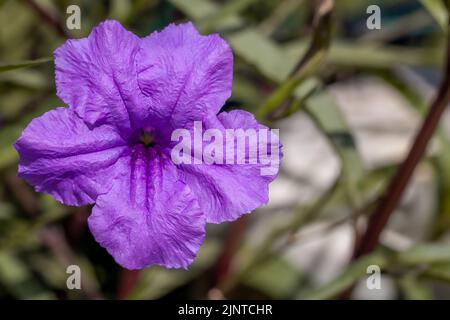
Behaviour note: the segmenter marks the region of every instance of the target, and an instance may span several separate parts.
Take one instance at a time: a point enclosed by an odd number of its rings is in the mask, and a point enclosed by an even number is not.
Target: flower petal
[[[58,96],[92,127],[104,123],[110,123],[121,129],[121,133],[125,136],[129,136],[141,124],[140,119],[146,110],[145,97],[138,88],[135,61],[135,57],[139,48],[140,38],[123,28],[117,21],[107,20],[94,28],[89,37],[77,40],[69,40],[55,51],[55,67],[57,91]]]
[[[62,203],[69,205],[82,205],[94,202],[98,194],[107,189],[108,185],[108,179],[114,175],[115,163],[127,150],[126,144],[112,128],[105,125],[90,130],[83,121],[72,111],[67,108],[57,108],[46,113],[40,117],[33,120],[22,133],[15,146],[20,156],[18,175],[35,187],[36,191],[43,191],[49,193]]]
[[[151,99],[151,108],[149,118],[152,123],[164,123],[158,130],[162,130],[169,134],[174,128],[182,128],[194,120],[201,120],[207,112],[217,114],[225,102],[231,95],[233,63],[233,58],[231,50],[227,43],[217,34],[203,36],[198,33],[192,23],[176,25],[172,24],[160,32],[155,32],[142,40],[141,45],[137,58],[138,83],[144,94]]]
[[[107,249],[119,264],[128,269],[138,269],[153,265],[159,265],[171,268],[187,268],[192,262],[203,241],[205,232],[205,218],[191,189],[179,179],[177,169],[168,158],[155,148],[145,149],[142,145],[137,145],[130,156],[121,160],[123,175],[117,178],[111,191],[104,195],[99,196],[88,221],[90,229],[98,243]]]
[[[239,151],[246,155],[247,162],[243,164],[226,164],[225,159],[223,164],[199,164],[181,164],[180,166],[185,174],[185,180],[194,191],[205,214],[208,223],[219,223],[234,220],[268,202],[268,186],[277,176],[281,159],[281,145],[274,133],[268,131],[266,148],[270,158],[273,143],[276,151],[269,164],[264,164],[259,157],[254,164],[248,163],[250,152],[248,143]],[[219,129],[223,132],[227,129],[264,129],[269,130],[268,128],[258,123],[251,113],[241,110],[234,110],[229,112],[222,112],[209,123],[205,123],[205,129],[212,128]],[[236,156],[238,146],[242,146],[234,139],[234,153]],[[258,150],[258,141],[251,145]],[[227,152],[224,151],[224,159]]]

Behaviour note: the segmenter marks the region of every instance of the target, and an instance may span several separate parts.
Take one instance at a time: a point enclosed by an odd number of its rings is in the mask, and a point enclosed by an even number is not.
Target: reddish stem
[[[27,0],[27,2],[41,17],[45,22],[54,28],[61,37],[66,38],[70,38],[70,36],[69,32],[65,29],[63,21],[59,15],[55,13],[50,11],[43,7],[35,1],[33,0]]]
[[[239,219],[231,224],[229,231],[223,244],[222,251],[217,261],[215,272],[215,285],[218,286],[225,280],[229,273],[231,263],[234,256],[237,250],[238,249],[247,225],[247,216],[244,216]]]
[[[122,270],[117,291],[117,298],[120,299],[127,299],[132,291],[135,287],[138,281],[140,272],[138,271],[140,270],[132,270],[122,269]]]
[[[353,254],[352,261],[373,251],[378,245],[380,236],[388,221],[392,213],[397,206],[414,171],[424,154],[428,144],[434,133],[439,123],[439,121],[446,107],[450,101],[450,18],[448,22],[446,61],[446,65],[443,75],[443,80],[436,97],[433,101],[421,128],[416,137],[408,155],[396,172],[378,206],[370,218],[368,224],[367,228],[359,244],[356,248]],[[350,297],[353,288],[349,288],[343,292],[340,297],[345,299]]]
[[[407,185],[417,165],[426,151],[427,146],[437,127],[440,119],[446,107],[450,101],[450,37],[447,42],[447,59],[443,82],[435,99],[433,102],[420,130],[408,155],[395,174],[386,192],[377,208],[370,218],[367,229],[362,239],[361,244],[354,254],[355,259],[374,250],[378,243],[380,235],[387,223],[392,212],[396,208]]]

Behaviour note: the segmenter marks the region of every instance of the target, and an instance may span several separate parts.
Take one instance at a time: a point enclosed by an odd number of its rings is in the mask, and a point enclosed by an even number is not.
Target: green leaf
[[[14,63],[0,64],[0,72],[3,72],[22,68],[29,67],[30,67],[53,61],[53,58],[48,57],[50,58],[43,58],[35,60],[31,60],[19,62]]]
[[[422,276],[426,278],[429,278],[435,280],[444,281],[448,283],[450,283],[450,262],[446,262],[444,263],[439,263],[429,266],[426,271],[423,272]]]
[[[35,70],[18,70],[14,72],[2,73],[0,75],[0,82],[5,82],[12,85],[22,88],[37,90],[48,90],[53,85],[47,76],[42,73]]]
[[[430,243],[431,244],[422,244],[415,247],[404,252],[399,253],[396,259],[397,262],[403,265],[413,265],[428,264],[446,262],[450,262],[450,245]]]
[[[229,0],[219,9],[214,11],[213,13],[199,20],[197,25],[200,30],[207,33],[219,29],[227,19],[233,19],[238,20],[238,13],[242,11],[249,6],[254,3],[261,0]]]
[[[31,271],[25,262],[18,258],[17,254],[11,251],[0,251],[0,282],[7,290],[11,294],[17,298],[22,299],[54,298],[55,298],[51,292],[46,291],[33,275]]]
[[[236,54],[248,63],[256,67],[257,69],[262,75],[271,80],[279,83],[285,80],[296,64],[297,61],[287,56],[283,50],[272,40],[264,35],[256,29],[252,28],[247,28],[242,31],[234,33],[227,38]]]
[[[306,1],[302,0],[285,0],[280,2],[280,3],[274,10],[268,18],[263,21],[259,26],[260,30],[267,34],[272,34],[288,17],[297,12],[303,12],[300,10],[298,10],[303,4]]]
[[[340,294],[340,293],[354,284],[362,277],[367,274],[367,267],[371,265],[376,265],[383,269],[389,262],[381,252],[377,251],[369,255],[364,256],[351,264],[341,275],[327,284],[320,288],[301,295],[297,298],[304,299],[311,299],[315,300],[330,299],[335,297]]]
[[[154,299],[159,298],[178,287],[181,286],[203,272],[214,263],[220,248],[217,242],[207,239],[202,246],[194,263],[190,268],[189,273],[184,270],[168,269],[160,267],[153,267],[142,270],[139,282],[129,297],[131,299]]]
[[[359,208],[362,202],[359,190],[365,174],[365,169],[359,154],[356,148],[356,144],[352,134],[339,108],[333,98],[325,92],[321,92],[309,98],[306,102],[306,111],[310,114],[317,124],[319,128],[325,135],[338,154],[341,160],[342,171],[341,182],[352,205],[355,209]]]
[[[220,11],[221,7],[215,3],[211,1],[205,0],[192,0],[188,1],[184,0],[169,0],[171,4],[181,11],[196,22],[200,20],[216,14]],[[225,18],[223,18],[221,22],[214,27],[218,28],[233,28],[238,27],[243,24],[243,20],[234,15],[229,15]]]
[[[444,1],[436,0],[419,0],[421,3],[428,11],[442,29],[443,31],[447,31],[447,21],[448,13],[443,2]]]
[[[358,68],[390,68],[394,65],[408,65],[421,66],[425,65],[434,66],[442,66],[443,54],[439,48],[415,48],[391,45],[380,45],[378,44],[339,40],[334,40],[331,45],[327,60],[331,64],[345,67]],[[295,60],[300,58],[304,53],[307,47],[307,43],[303,40],[299,41],[293,41],[283,46],[287,54],[290,58]]]
[[[275,258],[268,261],[252,270],[252,271],[248,276],[243,279],[243,283],[249,286],[251,286],[263,292],[276,299],[281,299],[289,297],[293,293],[301,279],[301,274],[290,263],[283,259],[276,256]]]
[[[233,80],[233,91],[231,99],[237,101],[242,101],[244,105],[242,106],[247,109],[251,108],[252,113],[256,107],[261,103],[262,99],[261,93],[259,88],[250,80],[242,76],[241,77],[239,73],[235,73]]]
[[[121,21],[127,21],[132,12],[132,5],[130,1],[131,0],[112,0],[111,3],[109,15],[109,18],[114,19]]]
[[[0,129],[0,170],[1,170],[9,166],[14,164],[18,159],[18,155],[16,151],[12,146],[15,141],[19,136],[23,127],[15,125],[14,126],[10,126]]]
[[[430,290],[416,275],[412,274],[408,274],[399,278],[397,282],[402,295],[405,299],[412,300],[430,300],[433,298],[432,294]]]
[[[261,119],[275,110],[285,101],[290,98],[297,87],[309,77],[313,76],[315,72],[319,69],[327,53],[331,41],[332,21],[332,15],[333,1],[329,7],[326,2],[322,2],[322,6],[318,8],[314,18],[316,22],[314,28],[313,36],[307,50],[302,55],[298,60],[289,78],[285,82],[281,84],[263,105],[259,108],[257,115]]]

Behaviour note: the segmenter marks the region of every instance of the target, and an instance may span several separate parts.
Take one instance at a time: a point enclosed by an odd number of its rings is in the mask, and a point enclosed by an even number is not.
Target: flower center
[[[140,135],[139,142],[145,146],[145,147],[149,147],[154,145],[155,143],[155,141],[152,135],[149,133],[145,131]]]

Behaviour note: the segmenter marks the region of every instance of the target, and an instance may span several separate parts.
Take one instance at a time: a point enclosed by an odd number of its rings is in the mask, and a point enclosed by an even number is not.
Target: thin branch
[[[258,110],[256,115],[259,119],[263,119],[274,111],[287,100],[291,97],[294,91],[302,82],[313,74],[322,64],[330,46],[332,30],[332,18],[334,6],[334,0],[314,0],[314,19],[313,23],[314,29],[312,41],[308,49],[302,58],[298,62],[289,78],[275,90],[267,100]]]
[[[221,253],[218,259],[215,267],[215,271],[214,278],[215,286],[220,287],[230,273],[230,269],[233,258],[237,251],[244,235],[247,225],[248,216],[243,216],[232,224],[231,225],[223,245]]]
[[[450,101],[450,32],[447,32],[446,66],[443,73],[443,80],[436,96],[431,105],[428,113],[416,137],[408,155],[396,172],[379,204],[369,219],[368,225],[359,245],[356,248],[353,254],[352,260],[355,260],[374,251],[378,244],[380,236],[388,221],[392,213],[399,203],[406,187],[408,184],[415,169],[422,158],[433,135],[439,123],[441,117],[446,107]],[[341,298],[349,298],[353,289],[350,288],[341,295]],[[446,0],[447,10],[449,7],[450,0]],[[448,30],[450,30],[450,18],[448,20]]]
[[[255,252],[255,254],[250,257],[243,269],[238,272],[233,274],[222,282],[220,286],[217,288],[221,293],[225,295],[232,291],[239,283],[243,279],[254,271],[259,266],[266,262],[271,258],[285,250],[295,241],[295,234],[300,228],[309,223],[316,214],[322,211],[332,198],[338,189],[341,175],[339,175],[330,187],[309,206],[305,207],[296,208],[294,217],[289,224],[284,225],[271,230]],[[287,236],[274,250],[273,246],[287,232]]]
[[[140,274],[140,270],[130,270],[122,268],[117,290],[117,299],[127,299],[136,286],[138,282]]]
[[[77,264],[77,258],[75,253],[67,241],[65,235],[64,229],[56,226],[44,225],[40,230],[39,237],[43,245],[45,245],[53,254],[59,262],[61,266],[66,267],[73,264]],[[38,218],[42,218],[43,212],[35,193],[21,180],[15,176],[9,175],[6,178],[6,183],[8,187],[20,203],[24,211],[36,222]],[[82,277],[81,284],[84,294],[90,299],[103,299],[102,295],[97,290],[86,278]]]
[[[355,253],[355,259],[374,250],[378,243],[380,235],[393,211],[397,206],[406,187],[415,169],[425,152],[428,144],[437,126],[445,108],[450,103],[450,36],[447,36],[447,56],[446,67],[443,74],[444,78],[437,95],[433,102],[420,130],[408,155],[395,174],[380,204],[371,217],[360,247]]]
[[[26,1],[33,10],[40,15],[42,19],[56,31],[61,37],[66,38],[70,38],[71,36],[64,26],[64,23],[60,16],[56,13],[51,11],[44,7],[34,0],[26,0]]]

